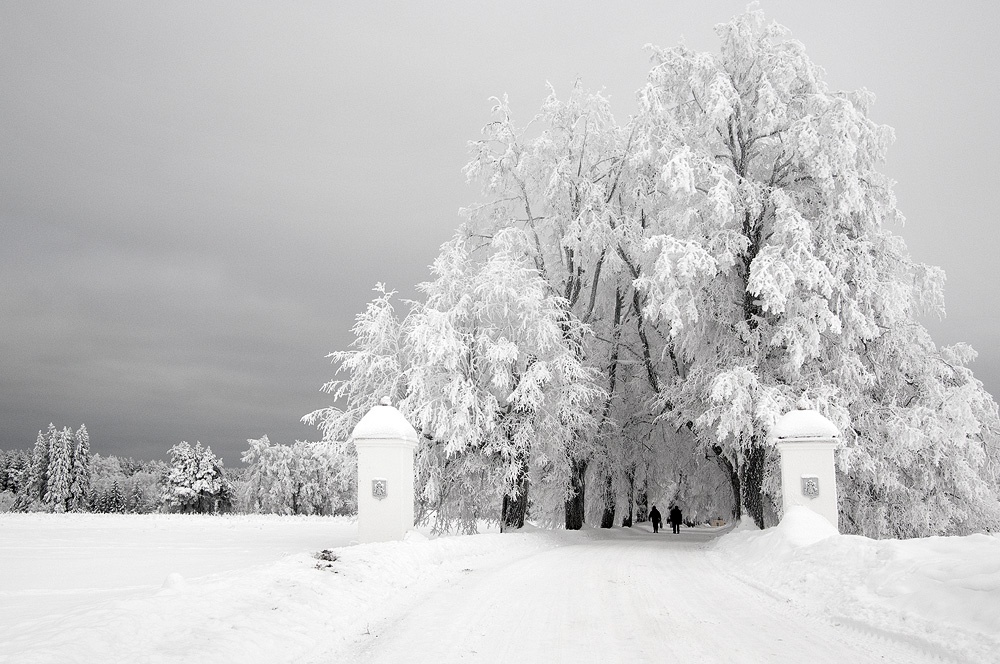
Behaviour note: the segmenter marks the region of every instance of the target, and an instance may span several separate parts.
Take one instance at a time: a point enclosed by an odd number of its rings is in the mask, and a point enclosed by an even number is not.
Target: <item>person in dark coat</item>
[[[652,523],[653,531],[656,534],[662,525],[662,518],[660,513],[654,505],[649,513],[649,517]]]
[[[672,527],[672,534],[678,534],[679,532],[680,525],[682,522],[682,513],[679,507],[674,504],[669,511],[668,520]]]

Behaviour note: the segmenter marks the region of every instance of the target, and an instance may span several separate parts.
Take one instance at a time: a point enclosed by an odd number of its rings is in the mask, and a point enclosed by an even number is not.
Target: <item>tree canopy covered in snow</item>
[[[344,456],[337,454],[332,444],[321,442],[297,442],[293,445],[272,444],[266,435],[258,439],[248,439],[249,448],[241,457],[248,467],[240,486],[241,502],[247,512],[286,514],[325,515],[354,513],[357,509],[356,476],[356,463],[344,463]]]
[[[336,404],[306,417],[350,455],[350,429],[382,397],[388,395],[423,436],[417,462],[422,499],[428,514],[467,525],[484,517],[519,526],[526,510],[542,521],[564,512],[566,527],[578,527],[585,515],[608,525],[652,495],[683,504],[693,517],[748,513],[760,527],[775,522],[781,505],[776,451],[767,434],[778,417],[804,398],[844,432],[838,454],[841,530],[875,536],[908,536],[999,528],[1000,460],[997,405],[967,366],[976,354],[966,345],[938,348],[919,321],[922,315],[943,315],[943,272],[912,260],[897,230],[903,222],[889,180],[880,170],[894,132],[868,118],[871,93],[831,91],[801,45],[754,8],[716,28],[722,45],[717,54],[651,47],[652,67],[638,98],[638,112],[622,125],[613,118],[607,99],[576,84],[564,100],[553,89],[531,122],[518,125],[506,98],[496,100],[492,120],[473,144],[467,177],[482,187],[482,198],[434,263],[430,279],[401,317],[384,287],[357,321],[353,348],[331,354],[341,376],[326,386]]]
[[[185,440],[170,449],[171,465],[164,483],[162,500],[168,510],[182,512],[211,513],[230,511],[232,503],[232,489],[222,470],[222,462],[208,446],[204,447],[198,441],[193,447]]]

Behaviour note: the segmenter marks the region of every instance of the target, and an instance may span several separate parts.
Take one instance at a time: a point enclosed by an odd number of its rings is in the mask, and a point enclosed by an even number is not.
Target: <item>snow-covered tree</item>
[[[45,497],[43,501],[52,506],[55,511],[63,512],[68,510],[71,493],[70,489],[72,466],[72,457],[73,435],[70,427],[66,427],[49,441],[49,463]]]
[[[24,493],[30,480],[31,457],[29,452],[14,449],[6,452],[0,451],[0,491],[6,491],[16,495]]]
[[[291,446],[272,444],[266,435],[258,439],[248,439],[250,448],[242,454],[242,461],[248,465],[241,497],[247,511],[284,514],[347,514],[356,512],[356,463],[351,459],[340,456],[332,444],[321,442],[313,443],[300,441]]]
[[[383,395],[395,398],[398,408],[423,435],[416,457],[422,512],[434,516],[440,528],[453,524],[474,529],[477,518],[492,518],[514,528],[523,523],[531,478],[544,492],[532,499],[538,510],[550,512],[565,499],[569,481],[571,438],[593,427],[589,407],[598,394],[593,373],[579,363],[576,349],[586,334],[585,327],[565,317],[565,303],[549,289],[522,255],[527,236],[512,228],[473,245],[460,236],[446,245],[432,269],[435,279],[419,286],[427,301],[411,304],[411,312],[401,321],[394,315],[390,293],[383,292],[357,320],[354,350],[334,354],[334,360],[349,377],[326,386],[346,407],[315,412],[306,419],[320,426],[332,443],[341,435],[345,440],[356,421]]]
[[[184,441],[170,448],[171,466],[165,480],[163,495],[163,502],[169,510],[184,512],[211,513],[229,510],[231,503],[231,489],[222,471],[222,461],[213,454],[210,447],[203,447],[199,441],[194,447]]]
[[[0,511],[17,511],[25,509],[30,501],[28,496],[31,479],[31,452],[16,449],[5,452],[0,449]]]
[[[608,357],[609,416],[620,424],[655,414],[674,431],[638,437],[658,442],[637,464],[665,459],[686,475],[718,484],[719,475],[703,462],[709,455],[733,489],[735,511],[745,506],[759,526],[776,510],[775,456],[766,436],[775,419],[804,395],[846,429],[848,446],[842,456],[845,529],[878,534],[910,534],[996,526],[996,405],[963,365],[971,356],[961,348],[937,351],[916,317],[941,311],[941,271],[912,262],[890,225],[901,220],[888,179],[877,170],[893,133],[867,118],[870,94],[830,92],[799,43],[784,39],[785,32],[753,9],[718,29],[724,45],[718,57],[681,48],[654,51],[654,68],[639,95],[640,111],[623,130],[615,130],[599,99],[575,91],[565,104],[549,97],[530,129],[516,129],[503,102],[469,170],[484,180],[491,202],[476,209],[475,231],[514,223],[533,232],[536,267],[558,293],[588,293],[571,310],[597,330],[596,339],[611,341],[587,349],[584,360],[596,367]],[[611,433],[591,453],[607,469],[606,496],[633,467],[622,459],[628,441]],[[614,396],[624,372],[619,357],[625,347],[648,380],[627,382],[619,403]],[[610,304],[622,299],[631,303],[632,326]]]
[[[163,490],[170,467],[164,461],[138,461],[128,457],[122,458],[113,455],[105,456],[93,454],[90,459],[90,487],[87,504],[88,508],[94,511],[118,511],[121,502],[121,511],[148,513],[155,511],[160,507]]]
[[[72,460],[69,491],[69,508],[76,510],[81,509],[86,505],[89,494],[91,477],[90,464],[90,448],[89,435],[85,425],[81,424],[80,428],[76,431],[73,439]]]
[[[507,98],[497,99],[493,110],[494,120],[483,129],[483,139],[471,143],[473,157],[466,169],[467,178],[482,184],[483,202],[466,210],[468,221],[460,233],[470,238],[493,237],[516,229],[528,239],[519,248],[519,259],[533,267],[547,294],[559,297],[566,343],[574,347],[575,359],[590,370],[598,370],[604,399],[588,405],[596,427],[571,433],[566,453],[569,459],[570,483],[565,507],[565,526],[578,529],[583,523],[588,465],[595,456],[608,479],[614,469],[609,459],[622,456],[601,454],[616,437],[612,404],[622,404],[615,394],[626,381],[618,382],[622,328],[627,327],[634,293],[617,247],[622,231],[618,198],[631,142],[627,129],[616,125],[607,100],[576,85],[566,101],[559,100],[553,89],[529,127],[516,125]],[[593,332],[575,340],[572,330],[580,325]],[[637,332],[645,340],[641,317]]]
[[[717,28],[723,46],[716,55],[683,48],[653,49],[653,68],[638,95],[639,111],[623,126],[613,120],[606,99],[577,85],[563,101],[552,92],[531,124],[517,126],[506,99],[499,100],[466,172],[483,187],[483,201],[467,211],[468,220],[434,263],[432,280],[401,320],[384,291],[358,319],[354,349],[332,355],[346,377],[327,386],[340,406],[309,415],[330,440],[347,440],[352,425],[386,394],[424,435],[417,459],[423,496],[439,514],[480,515],[483,501],[526,497],[532,472],[542,490],[531,497],[540,514],[564,497],[567,528],[580,525],[587,475],[600,488],[589,510],[608,526],[619,508],[630,514],[655,494],[689,501],[689,513],[744,512],[761,527],[778,517],[780,484],[769,430],[779,416],[803,398],[833,420],[845,435],[838,457],[842,530],[881,537],[1000,529],[1000,421],[996,404],[967,366],[976,355],[967,345],[937,348],[919,321],[922,315],[943,315],[943,272],[912,260],[896,230],[902,223],[889,180],[880,170],[894,132],[869,119],[870,93],[831,91],[801,45],[754,7]]]
[[[432,269],[435,280],[419,285],[427,300],[412,310],[406,326],[410,368],[406,375],[408,391],[400,406],[419,424],[428,442],[418,450],[418,467],[427,475],[422,494],[440,516],[454,505],[461,520],[486,508],[470,502],[490,497],[500,502],[502,526],[522,526],[529,499],[529,486],[538,487],[532,500],[541,515],[562,508],[572,486],[574,453],[595,427],[592,408],[601,398],[596,372],[580,363],[580,348],[589,332],[584,325],[567,316],[568,303],[551,290],[524,253],[532,239],[520,229],[509,228],[477,241],[458,237],[444,246]]]
[[[128,510],[128,502],[120,483],[116,477],[107,488],[100,491],[96,494],[92,507],[93,511],[104,513],[126,513]]]
[[[877,535],[953,532],[1000,525],[996,500],[997,405],[963,365],[973,356],[963,349],[936,349],[917,316],[943,313],[942,271],[913,262],[892,226],[901,223],[889,179],[878,170],[894,134],[867,117],[871,94],[831,92],[800,43],[786,39],[787,31],[753,9],[718,28],[723,47],[717,57],[684,49],[654,50],[654,64],[634,122],[646,128],[636,160],[637,204],[646,216],[660,221],[645,244],[650,266],[638,282],[649,298],[645,314],[663,329],[684,380],[671,382],[660,399],[668,421],[695,430],[701,449],[715,455],[740,487],[741,502],[760,526],[777,496],[776,456],[766,436],[771,424],[804,395],[845,432],[846,446],[840,456],[843,529]]]
[[[57,437],[54,424],[50,423],[47,436],[39,430],[33,450],[30,471],[30,478],[28,492],[28,502],[44,500],[48,479],[49,453],[49,442]]]

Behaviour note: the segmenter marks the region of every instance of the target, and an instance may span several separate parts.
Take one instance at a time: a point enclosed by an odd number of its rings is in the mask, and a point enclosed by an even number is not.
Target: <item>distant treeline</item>
[[[272,444],[266,437],[248,440],[250,447],[242,456],[248,467],[241,469],[223,469],[222,460],[213,454],[210,447],[182,442],[169,449],[171,462],[138,460],[128,457],[90,453],[89,436],[85,424],[75,431],[50,424],[46,434],[40,430],[33,450],[0,450],[0,512],[17,511],[136,513],[166,512],[205,513],[350,514],[356,512],[356,479],[353,467],[346,470],[328,444],[299,442],[289,446]]]

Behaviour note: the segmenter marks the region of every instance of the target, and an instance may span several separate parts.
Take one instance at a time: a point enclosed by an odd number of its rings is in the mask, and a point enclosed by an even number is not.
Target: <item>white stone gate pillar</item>
[[[838,530],[837,492],[834,453],[840,433],[836,426],[819,412],[800,406],[795,410],[791,411],[779,418],[770,434],[777,444],[781,454],[782,500],[784,513],[794,506],[804,506],[826,518]]]
[[[397,409],[391,406],[388,398],[383,398],[381,405],[373,407],[358,423],[352,433],[358,456],[358,538],[361,543],[396,540],[401,540],[414,525],[414,453],[418,440],[417,433]]]

